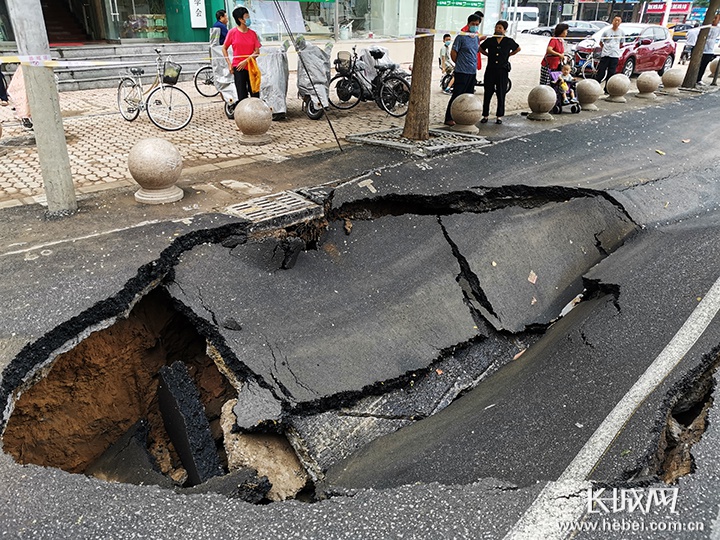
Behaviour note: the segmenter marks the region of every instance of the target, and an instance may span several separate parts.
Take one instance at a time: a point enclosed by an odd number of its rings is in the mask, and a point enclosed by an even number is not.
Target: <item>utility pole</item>
[[[59,103],[59,98],[52,67],[24,65],[23,72],[34,128],[40,166],[42,174],[48,207],[47,215],[51,218],[69,215],[77,211],[77,204]],[[7,0],[7,5],[20,56],[32,56],[50,59],[49,45],[40,0]]]
[[[418,33],[426,34],[422,37],[416,37],[414,44],[414,56],[412,72],[412,82],[409,107],[403,130],[403,137],[414,140],[429,140],[429,132],[430,100],[432,72],[434,56],[434,42],[433,35],[428,31],[435,28],[436,14],[436,0],[419,0],[418,4],[417,21]]]

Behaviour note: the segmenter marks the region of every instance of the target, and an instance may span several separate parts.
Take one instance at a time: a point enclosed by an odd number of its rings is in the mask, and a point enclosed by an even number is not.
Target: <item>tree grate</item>
[[[484,137],[469,134],[438,129],[429,129],[430,139],[423,141],[415,141],[402,136],[402,127],[388,130],[348,135],[345,139],[352,142],[385,146],[402,150],[419,155],[428,156],[476,146],[484,146],[491,143]]]
[[[321,216],[323,211],[321,206],[292,191],[285,191],[256,198],[227,207],[226,213],[245,219],[257,224],[271,220],[275,221],[280,220],[286,225]]]

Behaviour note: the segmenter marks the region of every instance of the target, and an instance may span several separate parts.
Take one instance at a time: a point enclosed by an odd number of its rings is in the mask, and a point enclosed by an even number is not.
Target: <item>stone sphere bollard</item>
[[[609,78],[607,82],[607,91],[609,96],[605,101],[619,103],[626,103],[625,95],[629,90],[631,85],[629,77],[623,74],[618,73]]]
[[[637,87],[639,92],[635,97],[646,99],[657,99],[655,92],[658,88],[661,82],[660,76],[655,71],[651,71],[647,72],[644,72],[639,75],[637,81]]]
[[[594,79],[585,79],[578,82],[576,88],[578,101],[582,110],[596,111],[599,110],[595,103],[603,93],[602,87],[598,81]]]
[[[554,119],[549,113],[557,102],[557,96],[555,92],[550,86],[544,85],[538,85],[532,89],[528,95],[528,104],[532,112],[528,115],[528,119],[545,121]]]
[[[272,140],[270,135],[267,132],[271,125],[272,121],[272,111],[268,105],[259,98],[250,97],[239,102],[235,109],[234,114],[235,123],[241,132],[240,140],[245,144],[258,145],[267,144]]]
[[[451,115],[456,124],[449,129],[456,131],[468,133],[478,133],[478,129],[476,125],[482,117],[482,103],[479,97],[473,94],[460,94],[453,102],[451,106]]]
[[[139,202],[147,204],[163,204],[177,201],[183,198],[184,191],[175,185],[182,172],[182,156],[172,143],[164,139],[158,138],[147,138],[137,142],[130,151],[128,157],[128,166],[131,176],[142,187],[135,194],[135,199]]]
[[[718,64],[718,59],[716,58],[710,62],[708,68],[709,66],[710,75],[714,77]]]
[[[664,73],[661,78],[663,86],[664,91],[669,94],[678,94],[679,90],[684,78],[684,73],[682,69],[678,68],[672,68]]]

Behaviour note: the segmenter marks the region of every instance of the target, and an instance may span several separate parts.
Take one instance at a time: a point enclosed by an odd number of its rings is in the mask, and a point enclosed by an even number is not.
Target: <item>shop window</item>
[[[149,0],[145,1],[137,0],[117,0],[117,5],[120,16],[120,37],[124,39],[138,38],[143,39],[167,39],[168,37],[164,0]]]

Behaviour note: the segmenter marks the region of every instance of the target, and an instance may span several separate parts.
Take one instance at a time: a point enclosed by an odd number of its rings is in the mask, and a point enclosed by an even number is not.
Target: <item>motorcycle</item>
[[[330,52],[333,44],[329,43],[323,48],[307,42],[303,36],[299,36],[296,40],[296,50],[298,54],[297,84],[298,88],[298,95],[303,101],[302,108],[309,118],[315,120],[320,119],[329,105],[330,61]]]

